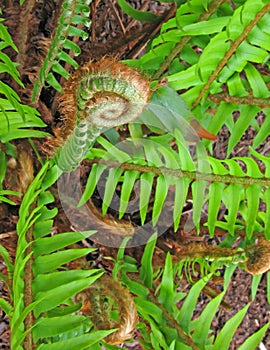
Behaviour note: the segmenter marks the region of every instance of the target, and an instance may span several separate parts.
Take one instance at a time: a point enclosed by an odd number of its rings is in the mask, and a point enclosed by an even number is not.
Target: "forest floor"
[[[155,31],[142,25],[124,15],[116,6],[116,1],[93,1],[92,10],[94,17],[89,41],[82,44],[83,52],[81,57],[82,61],[86,61],[90,51],[92,59],[97,59],[105,55],[121,58],[133,58],[139,55],[144,49],[147,37],[155,36]],[[252,276],[238,267],[235,272],[225,297],[225,300],[230,309],[220,308],[212,325],[213,330],[216,335],[226,322],[230,318],[239,310],[251,301],[251,284]],[[245,339],[264,325],[270,318],[270,306],[266,298],[266,290],[267,282],[265,273],[260,282],[256,296],[252,302],[248,312],[236,333],[230,346],[230,350],[236,350]],[[0,241],[10,252],[14,257],[16,246],[16,223],[18,219],[18,212],[19,206],[0,205]],[[157,13],[164,13],[168,18],[173,12],[169,4],[161,5],[154,1],[147,1],[133,0],[133,4],[136,8],[153,11]],[[223,128],[213,146],[214,156],[220,159],[224,158],[226,150],[229,131]],[[5,314],[0,311],[0,349],[10,349],[9,342],[9,323]],[[254,136],[254,131],[251,127],[242,138],[232,156],[247,155],[247,150]],[[70,223],[65,219],[59,205],[60,214],[54,226],[58,232],[70,231]],[[177,240],[184,233],[179,231],[175,234],[171,230],[158,239],[165,242],[168,237],[172,240]],[[199,314],[204,308],[210,299],[202,294],[195,313]],[[270,332],[263,339],[264,349],[262,345],[259,350],[270,349]],[[4,284],[0,280],[0,294],[8,299],[8,294]],[[269,152],[267,143],[261,150],[262,155]],[[139,31],[148,35],[134,38],[135,33]],[[0,260],[0,275],[5,269],[4,264]],[[183,291],[187,290],[188,284],[182,283]],[[48,106],[51,102],[46,101],[45,93],[43,97]],[[132,349],[142,349],[139,344]],[[217,244],[221,238],[215,238]],[[193,236],[188,236],[191,241]],[[96,258],[100,259],[97,253]],[[100,252],[103,247],[99,247]]]

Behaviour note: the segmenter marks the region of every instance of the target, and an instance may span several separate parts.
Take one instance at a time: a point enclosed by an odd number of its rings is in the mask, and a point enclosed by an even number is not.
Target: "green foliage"
[[[193,285],[188,294],[181,293],[177,284],[177,267],[173,264],[171,255],[168,252],[162,274],[155,272],[154,274],[147,267],[152,265],[153,251],[152,247],[156,244],[153,236],[146,246],[141,262],[140,270],[138,271],[139,277],[135,276],[128,257],[123,256],[121,269],[122,273],[121,278],[123,282],[136,297],[135,302],[139,313],[143,321],[139,326],[140,331],[143,337],[140,342],[145,349],[229,349],[230,343],[237,328],[243,319],[248,309],[249,304],[239,311],[229,320],[228,320],[214,340],[211,324],[228,286],[228,282],[230,278],[230,271],[227,270],[224,277],[224,282],[223,291],[209,302],[199,316],[195,318],[193,316],[199,296],[211,277],[211,275],[206,276]],[[250,349],[255,349],[258,344],[269,327],[270,323],[267,323],[261,330],[245,340],[242,345],[243,349],[250,345]],[[176,306],[181,300],[181,305],[180,309]]]
[[[152,41],[147,53],[137,60],[126,62],[148,72],[155,80],[165,75],[171,88],[182,92],[181,96],[193,112],[195,116],[207,129],[215,134],[224,123],[231,133],[227,153],[228,157],[249,125],[255,126],[259,132],[253,142],[254,149],[267,137],[267,126],[269,122],[269,90],[267,86],[269,79],[267,74],[262,74],[259,70],[260,65],[269,67],[269,28],[268,24],[269,12],[269,3],[261,1],[255,3],[251,0],[237,3],[234,11],[227,2],[190,0],[179,6],[175,17],[164,23],[159,36]],[[254,122],[257,113],[262,107],[266,117],[262,129],[258,128]],[[231,113],[236,110],[240,111],[240,116],[235,123]],[[209,112],[215,108],[215,118]],[[210,142],[206,140],[205,144],[209,146]],[[209,11],[205,12],[206,7]]]
[[[121,218],[128,207],[129,199],[135,185],[140,184],[140,191],[142,195],[137,209],[140,211],[141,221],[144,224],[151,191],[155,191],[152,214],[153,226],[157,223],[167,196],[170,191],[174,192],[174,208],[172,222],[176,231],[177,230],[184,204],[188,195],[188,190],[191,183],[193,206],[193,221],[199,232],[202,208],[207,202],[208,206],[207,226],[212,237],[216,227],[220,226],[227,229],[233,236],[235,229],[245,229],[248,237],[251,238],[254,231],[264,232],[267,238],[269,234],[268,205],[266,212],[258,210],[260,201],[268,203],[267,188],[270,182],[268,175],[269,161],[268,157],[261,157],[255,150],[250,149],[257,162],[252,158],[247,157],[219,160],[207,155],[207,151],[202,142],[197,141],[195,158],[192,154],[194,150],[189,148],[189,144],[184,135],[196,137],[186,120],[191,118],[185,111],[187,109],[176,110],[175,105],[184,103],[170,88],[163,87],[157,91],[158,96],[154,93],[152,99],[153,103],[148,105],[140,118],[151,130],[166,130],[166,134],[158,136],[143,136],[140,124],[136,128],[136,138],[127,140],[121,143],[112,143],[102,137],[98,137],[99,148],[92,148],[87,155],[87,159],[94,159],[96,164],[92,167],[80,205],[85,203],[92,195],[100,180],[106,168],[104,164],[111,168],[105,180],[105,192],[103,198],[103,214],[105,214],[112,201],[114,191],[121,185],[121,193],[119,197],[119,217]],[[221,205],[225,205],[228,210],[225,223],[217,220],[218,212]],[[258,165],[258,160],[262,161],[266,170],[263,174]],[[181,133],[178,127],[181,123],[182,128]],[[244,220],[239,220],[239,212]],[[246,167],[240,166],[240,161]],[[174,104],[169,103],[174,100]],[[140,139],[137,135],[142,135]],[[176,146],[172,148],[172,144]]]
[[[11,339],[11,345],[13,349],[21,349],[28,332],[23,326],[23,322],[27,323],[27,317],[33,313],[35,320],[32,329],[34,343],[39,344],[38,349],[52,349],[63,346],[68,349],[73,349],[75,342],[78,349],[83,349],[99,341],[110,332],[102,331],[87,333],[91,328],[90,320],[83,316],[77,315],[72,315],[78,308],[70,307],[70,298],[87,287],[102,275],[102,271],[93,269],[88,271],[78,270],[65,270],[62,266],[93,251],[95,249],[64,249],[68,246],[89,236],[94,232],[73,232],[47,237],[53,224],[53,219],[57,213],[56,208],[50,210],[45,206],[55,201],[52,195],[46,188],[41,189],[48,167],[49,163],[46,163],[28,189],[21,204],[19,220],[17,225],[18,239],[18,246],[14,268],[10,268],[13,278],[13,292],[12,299],[14,307],[8,314],[12,312],[11,327],[12,334]],[[33,301],[25,307],[25,302],[23,297],[26,292],[24,282],[26,278],[32,283]],[[28,266],[29,263],[33,274],[32,281],[29,272]],[[31,232],[33,242],[27,243]],[[30,253],[29,246],[33,246]]]
[[[119,220],[128,212],[132,196],[139,184],[139,193],[134,210],[139,212],[142,226],[146,223],[150,213],[153,226],[158,225],[168,197],[173,194],[173,208],[169,225],[178,230],[183,208],[188,197],[193,201],[193,223],[199,233],[202,210],[208,207],[207,226],[212,238],[217,227],[229,232],[222,245],[233,243],[239,230],[246,232],[246,238],[241,243],[244,248],[260,234],[270,239],[270,158],[259,153],[258,148],[269,135],[269,74],[265,74],[261,68],[269,69],[269,1],[236,1],[234,11],[227,1],[176,1],[178,6],[175,17],[164,23],[158,36],[148,44],[147,51],[139,60],[126,61],[151,77],[154,92],[138,123],[129,126],[130,137],[121,144],[121,131],[105,132],[86,156],[92,165],[80,206],[88,201],[101,181],[105,182],[102,210],[103,216],[107,213],[115,193],[119,194]],[[117,348],[100,341],[115,330],[96,330],[90,317],[78,313],[82,305],[74,303],[74,296],[100,279],[103,270],[68,270],[67,264],[90,253],[93,249],[69,248],[73,244],[89,236],[94,232],[68,232],[56,235],[50,235],[58,209],[54,207],[55,200],[48,188],[56,182],[60,174],[53,161],[46,162],[29,187],[21,202],[17,227],[18,240],[15,263],[11,262],[7,249],[0,245],[0,254],[7,267],[8,276],[0,275],[9,290],[11,303],[0,297],[0,306],[10,318],[12,349],[99,349],[103,346],[109,349]],[[176,262],[168,252],[164,265],[157,272],[153,259],[156,235],[146,245],[139,269],[137,261],[124,254],[125,240],[119,250],[113,273],[132,294],[141,320],[138,325],[142,346],[147,349],[229,349],[230,343],[248,309],[249,304],[235,314],[214,338],[211,324],[229,285],[233,264],[242,260],[221,258],[212,262],[210,254],[200,255]],[[63,4],[55,34],[33,90],[32,100],[36,102],[45,83],[61,93],[62,87],[58,78],[69,79],[69,66],[76,70],[78,65],[73,56],[80,55],[80,47],[71,38],[78,37],[84,40],[89,36],[81,27],[89,27],[89,1],[65,0]],[[15,153],[10,141],[21,138],[46,137],[46,133],[33,129],[45,127],[35,109],[22,103],[12,86],[0,81],[0,140],[3,144],[0,153],[0,202],[15,204],[7,197],[18,193],[2,189],[7,167],[7,156]],[[201,141],[192,126],[195,118],[215,136],[225,124],[230,133],[226,158],[221,160],[211,157],[212,148],[209,140]],[[0,73],[10,77],[23,89],[16,63],[12,62],[5,50],[17,50],[2,20],[0,26]],[[225,271],[223,291],[209,302],[199,316],[193,317],[199,297],[210,279],[223,264],[230,266]],[[258,132],[249,150],[249,157],[230,157],[246,129],[251,126]],[[133,18],[154,23],[158,18],[152,13],[135,10],[124,0],[118,0],[119,6]],[[269,328],[269,322],[246,340],[239,349],[255,349]],[[193,282],[195,264],[199,265],[203,278],[196,281],[187,294],[179,291],[178,281],[184,277]],[[251,298],[254,299],[261,277],[254,276],[251,287]],[[264,113],[264,121],[261,127],[255,122],[259,111]],[[220,221],[217,216],[222,205],[227,210],[224,220]],[[168,86],[159,87],[158,81],[162,76],[168,80]],[[270,301],[270,272],[267,276],[267,296]],[[259,210],[259,204],[265,204],[266,210]],[[233,118],[233,111],[238,111],[239,117]]]
[[[41,128],[47,126],[39,117],[38,112],[29,106],[20,104],[18,96],[10,94],[7,99],[0,99],[0,107],[1,105],[0,118],[1,127],[0,136],[0,141],[3,143],[16,139],[20,138],[40,137],[44,137],[49,135],[48,133],[37,130],[33,130],[29,128],[36,127]],[[16,102],[14,104],[15,98]]]
[[[122,10],[131,17],[140,21],[143,21],[152,22],[156,20],[159,17],[154,14],[149,12],[140,11],[135,9],[124,0],[119,0],[117,1]]]
[[[91,22],[89,18],[90,10],[89,6],[91,0],[84,1],[82,0],[65,0],[62,5],[62,11],[58,21],[58,25],[48,53],[40,70],[38,79],[34,87],[32,98],[33,101],[37,101],[39,97],[41,90],[44,86],[45,82],[52,86],[56,90],[61,92],[62,88],[55,76],[57,74],[66,79],[69,79],[69,74],[64,65],[67,64],[76,69],[78,66],[77,62],[72,57],[72,53],[75,57],[79,55],[81,51],[79,47],[72,39],[74,37],[79,37],[86,41],[88,35],[84,30],[79,27],[81,25],[88,28]]]
[[[2,81],[0,81],[0,92],[1,96],[0,101],[0,122],[1,126],[0,135],[0,142],[5,143],[16,138],[37,137],[46,137],[47,133],[37,130],[31,130],[26,128],[36,127],[43,128],[45,125],[39,117],[39,113],[34,109],[29,106],[21,104],[19,96],[12,88]],[[11,78],[13,78],[19,86],[24,87],[20,80],[19,73],[17,69],[17,64],[11,61],[7,54],[2,51],[10,46],[14,51],[18,51],[12,40],[6,28],[3,23],[3,19],[0,19],[0,74],[9,74]]]

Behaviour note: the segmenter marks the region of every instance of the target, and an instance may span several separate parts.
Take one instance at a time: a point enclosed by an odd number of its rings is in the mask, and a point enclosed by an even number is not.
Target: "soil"
[[[127,17],[117,6],[116,1],[111,0],[106,2],[94,0],[91,6],[93,16],[92,29],[89,40],[81,44],[82,54],[79,59],[80,63],[91,59],[96,60],[106,55],[121,58],[135,58],[143,52],[148,37],[155,34],[155,30]],[[220,308],[212,325],[213,332],[217,334],[226,322],[230,318],[239,310],[251,301],[251,275],[237,267],[233,276],[225,299],[230,308]],[[264,273],[255,298],[251,303],[249,310],[242,323],[238,329],[230,346],[230,350],[238,349],[240,345],[247,337],[255,332],[270,320],[270,306],[267,300],[267,275]],[[1,242],[9,251],[11,256],[15,257],[16,243],[16,223],[18,219],[18,206],[0,205],[0,234]],[[153,1],[132,0],[128,2],[138,9],[148,10],[167,17],[174,14],[170,4]],[[49,91],[44,91],[42,95],[43,104],[39,107],[46,122],[51,127],[57,115],[53,94]],[[54,20],[53,16],[57,12],[56,2],[50,0],[40,13],[43,17],[43,25],[38,27],[42,34],[48,37]],[[213,147],[215,157],[223,160],[225,156],[229,131],[223,127]],[[248,155],[248,147],[254,137],[255,131],[251,127],[244,135],[235,149],[234,148],[232,156]],[[6,315],[2,312],[0,316],[0,349],[10,349],[9,342],[9,323]],[[207,236],[198,237],[191,235],[183,238],[183,231],[179,230],[176,235],[170,230],[158,240],[160,246],[169,239],[175,241],[184,239],[193,240],[200,239],[208,242]],[[55,223],[55,230],[59,232],[70,231],[70,224],[63,213],[59,204],[59,214]],[[197,305],[196,316],[203,310],[209,300],[208,296],[202,295]],[[14,13],[8,9],[8,1],[0,1],[4,15],[10,20]],[[268,332],[264,338],[261,345],[258,349],[270,349],[270,333]],[[0,295],[8,300],[8,293],[2,281],[0,281]],[[98,253],[108,249],[100,247],[94,258],[102,266],[103,262]],[[262,154],[267,154],[269,150],[269,143],[264,143],[259,150]],[[192,209],[187,204],[186,211],[183,215],[184,222]],[[0,274],[5,272],[5,265],[0,260]],[[183,291],[188,290],[188,284],[181,283]],[[132,349],[141,349],[140,345],[133,344]],[[141,256],[141,251],[133,252],[133,255]],[[215,238],[216,243],[220,242],[220,238]],[[258,116],[259,121],[264,116]],[[83,175],[86,179],[87,171]]]

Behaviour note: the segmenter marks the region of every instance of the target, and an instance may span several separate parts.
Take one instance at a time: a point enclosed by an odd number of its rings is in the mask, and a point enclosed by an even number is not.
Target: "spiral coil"
[[[105,129],[131,122],[140,115],[149,99],[150,95],[150,91],[149,82],[142,75],[132,68],[111,59],[104,59],[97,63],[90,62],[76,71],[69,79],[64,88],[64,92],[60,100],[60,110],[64,123],[63,127],[55,129],[56,140],[52,141],[52,147],[56,146],[58,149],[55,159],[60,169],[65,172],[69,172],[77,168],[91,145],[95,140]]]

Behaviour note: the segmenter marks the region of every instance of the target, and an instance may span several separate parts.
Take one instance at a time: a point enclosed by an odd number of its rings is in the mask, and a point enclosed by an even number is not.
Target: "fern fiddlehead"
[[[118,344],[122,343],[126,340],[131,338],[135,329],[138,317],[135,305],[132,297],[127,289],[123,287],[120,283],[107,276],[104,275],[91,286],[76,295],[75,301],[82,302],[81,312],[92,315],[91,316],[92,321],[96,329],[101,330],[107,330],[115,328],[118,328],[117,331],[111,334],[105,338],[105,341],[110,344]],[[107,304],[106,300],[109,296],[116,305],[119,314],[118,321],[114,321],[110,319],[110,308]]]
[[[97,63],[90,62],[76,71],[65,86],[63,94],[60,101],[60,111],[65,122],[64,128],[55,130],[56,139],[51,143],[52,147],[62,146],[56,155],[56,160],[59,168],[65,172],[69,172],[77,168],[84,155],[87,151],[89,147],[101,133],[104,129],[128,123],[135,119],[142,111],[150,96],[149,82],[135,70],[111,59],[104,59]]]
[[[269,270],[270,268],[270,244],[269,240],[268,240],[263,237],[259,237],[257,243],[254,245],[247,247],[245,251],[247,259],[246,263],[245,261],[245,266],[248,272],[252,274],[261,274]]]

